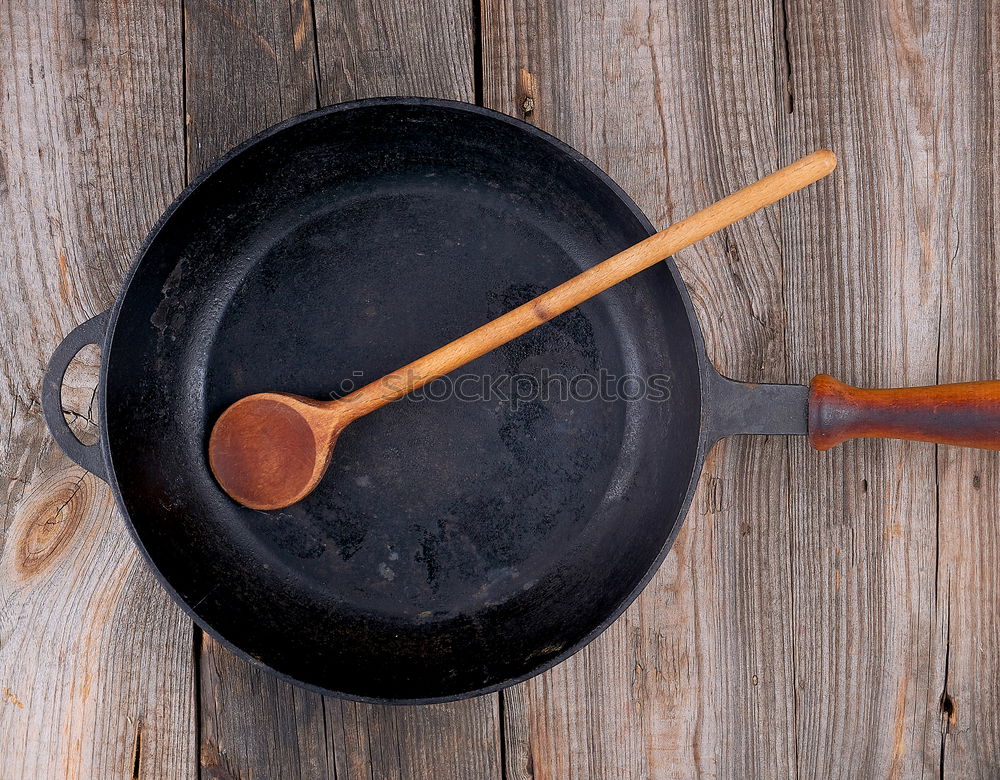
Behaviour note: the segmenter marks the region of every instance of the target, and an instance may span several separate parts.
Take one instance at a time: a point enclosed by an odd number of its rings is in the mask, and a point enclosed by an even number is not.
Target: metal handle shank
[[[760,384],[735,381],[717,373],[714,368],[710,368],[706,375],[704,400],[709,446],[724,437],[746,434],[792,434],[802,435],[807,434],[808,388],[801,385]]]

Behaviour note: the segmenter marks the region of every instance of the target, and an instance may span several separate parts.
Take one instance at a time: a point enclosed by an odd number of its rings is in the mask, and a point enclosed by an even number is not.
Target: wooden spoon
[[[837,166],[834,153],[821,149],[748,186],[577,275],[549,291],[394,372],[359,389],[341,399],[324,402],[282,392],[265,392],[244,397],[226,409],[216,422],[209,440],[209,461],[212,472],[223,489],[238,502],[254,509],[280,509],[301,500],[315,488],[325,472],[337,437],[349,423],[474,360],[709,235],[828,175]]]

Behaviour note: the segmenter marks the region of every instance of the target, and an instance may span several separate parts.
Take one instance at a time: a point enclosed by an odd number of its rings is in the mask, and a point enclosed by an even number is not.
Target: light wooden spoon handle
[[[828,175],[836,166],[836,157],[830,150],[819,150],[771,174],[594,266],[543,294],[436,350],[332,403],[343,409],[349,402],[351,419],[356,419],[460,367],[510,341],[694,243]]]

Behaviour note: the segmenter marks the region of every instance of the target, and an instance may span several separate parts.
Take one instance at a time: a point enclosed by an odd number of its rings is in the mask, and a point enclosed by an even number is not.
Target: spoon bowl
[[[312,491],[323,476],[336,439],[346,423],[339,424],[341,419],[336,406],[322,405],[310,399],[286,393],[266,392],[244,397],[226,409],[214,425],[209,442],[209,466],[216,480],[233,499],[250,508],[264,510],[284,508],[302,499]]]

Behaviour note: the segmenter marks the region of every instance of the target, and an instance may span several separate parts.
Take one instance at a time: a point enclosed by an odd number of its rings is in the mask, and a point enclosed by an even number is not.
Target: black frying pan
[[[610,394],[503,399],[503,386],[462,399],[405,399],[353,424],[342,434],[326,479],[306,500],[282,511],[262,512],[236,505],[214,483],[205,460],[209,427],[225,406],[250,393],[280,389],[320,398],[381,377],[654,232],[633,202],[595,165],[559,141],[522,122],[470,105],[423,99],[379,99],[334,106],[277,125],[225,156],[179,196],[147,238],[113,308],[78,327],[55,351],[42,393],[46,418],[57,442],[77,463],[109,482],[133,536],[164,586],[202,627],[239,654],[289,679],[353,699],[424,702],[488,692],[538,673],[577,651],[610,624],[636,596],[664,557],[686,511],[707,448],[732,433],[806,433],[807,387],[742,385],[720,377],[709,364],[684,287],[671,261],[653,268],[469,365],[467,372],[484,377],[657,377],[667,392],[632,401]],[[73,437],[60,412],[59,389],[67,363],[87,343],[102,343],[100,443],[86,448]]]

